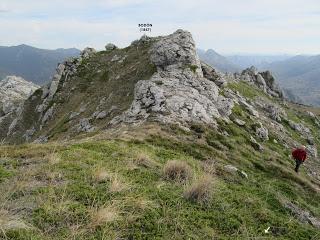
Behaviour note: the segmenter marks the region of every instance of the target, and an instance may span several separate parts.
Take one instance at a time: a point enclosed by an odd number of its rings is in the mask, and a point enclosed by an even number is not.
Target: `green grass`
[[[193,73],[195,73],[198,67],[197,65],[190,65],[188,66]]]
[[[4,191],[18,179],[23,183],[35,179],[43,183],[29,191],[27,183],[23,188],[8,192],[7,198],[22,205],[35,198],[36,203],[32,210],[21,214],[20,218],[34,228],[23,230],[9,230],[5,232],[8,239],[172,239],[243,239],[265,237],[269,239],[310,239],[318,235],[318,230],[293,218],[289,210],[283,207],[280,199],[286,199],[299,204],[319,217],[320,197],[315,192],[306,174],[302,172],[299,177],[294,173],[290,161],[286,156],[287,152],[270,141],[266,143],[266,151],[262,153],[256,152],[247,144],[248,132],[232,124],[220,124],[218,131],[202,127],[199,137],[199,127],[194,127],[191,133],[180,132],[180,139],[156,135],[146,136],[145,140],[108,140],[92,141],[62,146],[54,144],[38,145],[26,145],[15,147],[0,147],[0,158],[5,155],[7,160],[1,171],[8,173],[8,169],[15,168],[16,175],[6,175],[0,186]],[[211,201],[204,205],[186,200],[183,196],[185,189],[200,177],[208,174],[212,176],[212,189],[213,193]],[[194,177],[185,183],[179,183],[165,180],[162,171],[164,164],[171,160],[186,161],[192,169]],[[248,173],[248,179],[226,172],[223,165],[231,164]],[[95,211],[106,207],[116,215],[115,219],[107,216],[107,220],[96,220]],[[153,164],[142,166],[136,163],[138,154],[144,154]],[[20,164],[25,159],[36,159],[35,166],[27,170]],[[109,177],[102,181],[97,181],[95,176],[101,171],[107,173]],[[266,236],[263,230],[271,226],[272,232]],[[229,138],[219,133],[222,129],[229,132]],[[10,209],[9,203],[3,206]],[[17,195],[17,190],[24,194]],[[277,149],[278,155],[272,153]],[[198,141],[193,140],[200,137]]]

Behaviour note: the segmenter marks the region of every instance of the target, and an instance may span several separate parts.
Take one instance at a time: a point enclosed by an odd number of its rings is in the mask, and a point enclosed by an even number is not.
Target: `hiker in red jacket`
[[[292,153],[292,157],[295,159],[296,163],[295,171],[298,172],[298,170],[301,164],[306,160],[307,156],[306,148],[307,147],[303,146],[300,148],[293,149]]]

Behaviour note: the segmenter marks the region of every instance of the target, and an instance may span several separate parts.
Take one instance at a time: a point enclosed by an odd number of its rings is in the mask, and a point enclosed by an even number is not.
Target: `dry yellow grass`
[[[100,208],[94,209],[91,212],[91,222],[90,226],[94,228],[112,222],[116,221],[119,217],[119,215],[117,210],[114,206],[110,205],[112,206],[105,206]]]
[[[110,192],[114,192],[113,193],[125,191],[129,189],[129,185],[122,180],[121,180],[119,175],[115,174],[114,173],[111,179]]]
[[[189,179],[191,179],[192,175],[192,170],[189,165],[185,162],[184,161],[172,160],[173,161],[168,161],[165,165],[163,169],[164,178],[168,180],[172,180],[180,182],[183,182]]]
[[[204,176],[194,181],[192,185],[186,188],[184,192],[184,197],[189,200],[194,202],[201,203],[206,203],[210,201],[212,196],[212,181],[213,181],[211,177],[207,175]]]
[[[95,169],[93,173],[93,177],[95,181],[100,183],[102,182],[106,182],[111,180],[111,174],[105,170],[103,169]]]
[[[155,162],[151,160],[149,156],[147,154],[143,153],[139,153],[136,158],[135,161],[136,165],[148,168],[153,167],[155,164]]]

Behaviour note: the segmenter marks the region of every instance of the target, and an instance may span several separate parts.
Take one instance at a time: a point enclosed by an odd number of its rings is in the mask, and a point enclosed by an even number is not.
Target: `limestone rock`
[[[245,107],[245,108],[252,116],[259,117],[259,113],[253,106],[243,99],[239,99],[239,104],[240,104]]]
[[[234,121],[237,125],[242,126],[243,126],[247,123],[246,122],[241,120],[237,118],[235,119],[234,120]]]
[[[312,157],[317,158],[317,149],[315,145],[307,145],[306,148],[307,151]]]
[[[151,60],[157,67],[158,71],[152,76],[150,80],[141,80],[136,84],[134,92],[134,100],[129,110],[120,116],[112,120],[111,124],[122,122],[133,123],[144,121],[149,118],[165,123],[184,123],[199,122],[216,125],[215,118],[224,118],[231,114],[231,110],[233,106],[233,100],[219,96],[219,89],[215,83],[203,77],[199,58],[196,52],[195,44],[190,33],[179,30],[168,36],[160,38],[154,45],[151,50]]]
[[[48,137],[46,136],[41,136],[37,138],[34,142],[35,143],[41,144],[49,142],[48,141]]]
[[[233,173],[238,171],[238,168],[234,167],[236,166],[230,165],[225,165],[224,168],[227,172]]]
[[[258,151],[263,151],[263,149],[262,145],[257,142],[255,138],[251,136],[250,138],[250,142],[254,149]]]
[[[294,204],[290,202],[288,202],[284,204],[284,206],[292,211],[292,212],[299,221],[303,223],[307,223],[319,229],[320,229],[320,219],[313,216],[309,211],[301,209],[301,208]]]
[[[18,106],[21,103],[30,96],[35,91],[40,87],[37,85],[27,81],[20,77],[14,76],[7,76],[7,77],[0,81],[0,117],[14,111]]]
[[[316,118],[316,116],[313,112],[307,111],[308,116],[310,116],[312,118]]]
[[[106,111],[102,111],[98,113],[96,117],[96,119],[103,119],[107,116],[107,112]]]
[[[225,118],[231,115],[232,111],[233,106],[234,108],[234,103],[232,99],[226,98],[220,95],[219,96],[216,105],[220,115]]]
[[[270,95],[274,97],[278,97],[282,98],[283,97],[283,93],[280,88],[276,83],[275,79],[269,71],[262,72],[258,72],[256,68],[252,66],[252,67],[246,69],[242,71],[241,75],[239,77],[240,80],[255,84],[256,85],[265,92]]]
[[[219,87],[225,87],[227,85],[227,81],[225,79],[222,75],[223,74],[219,74],[215,69],[203,62],[201,62],[201,66],[204,77],[211,81],[212,81]]]
[[[264,108],[269,114],[270,118],[278,122],[281,122],[282,120],[281,116],[286,114],[285,113],[281,108],[280,108],[272,104],[266,104],[264,107]]]
[[[288,120],[288,123],[291,128],[296,131],[300,133],[305,136],[310,134],[311,133],[310,129],[306,127],[301,123],[296,123],[291,120]]]
[[[268,133],[268,129],[262,126],[257,128],[256,129],[256,136],[260,138],[261,140],[265,141],[269,140]]]
[[[89,57],[96,53],[96,50],[93,48],[88,47],[84,49],[80,54],[81,58],[82,58],[84,59]]]
[[[196,52],[195,42],[192,38],[192,36],[189,32],[181,30],[177,30],[176,32],[168,36],[162,38],[154,44],[153,48],[151,51],[151,61],[157,66],[159,70],[165,70],[168,72],[175,70],[179,68],[190,68],[189,70],[194,72],[197,77],[203,77],[203,75],[199,58]]]
[[[264,92],[268,91],[266,89],[267,86],[266,83],[264,79],[261,75],[262,74],[257,74],[256,77],[256,82],[259,88],[260,87]]]
[[[85,118],[84,118],[80,120],[78,126],[77,125],[78,132],[90,132],[94,131],[95,128],[91,125],[89,119]]]
[[[27,142],[30,141],[30,140],[36,131],[36,130],[34,127],[26,131],[24,135],[23,136],[26,140]]]
[[[111,60],[111,62],[113,62],[118,61],[122,59],[122,57],[117,55],[114,55]]]
[[[109,43],[105,46],[106,51],[111,51],[117,49],[117,46],[115,44]]]
[[[244,171],[240,170],[236,167],[232,165],[225,165],[224,168],[225,171],[231,173],[238,173],[241,177],[248,178],[247,172],[246,174]]]

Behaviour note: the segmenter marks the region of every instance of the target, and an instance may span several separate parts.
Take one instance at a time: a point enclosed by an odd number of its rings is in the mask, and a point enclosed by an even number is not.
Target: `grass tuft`
[[[163,169],[164,178],[168,180],[171,180],[179,182],[183,182],[191,178],[192,176],[192,170],[189,165],[185,162],[181,161],[173,160],[172,161],[168,161],[165,165]]]
[[[184,191],[184,196],[187,200],[198,203],[203,204],[207,203],[211,200],[212,196],[212,178],[209,176],[207,174],[196,181]]]
[[[90,227],[94,228],[116,221],[119,217],[119,216],[118,212],[114,206],[107,206],[103,207],[92,210],[91,215],[91,222]]]

